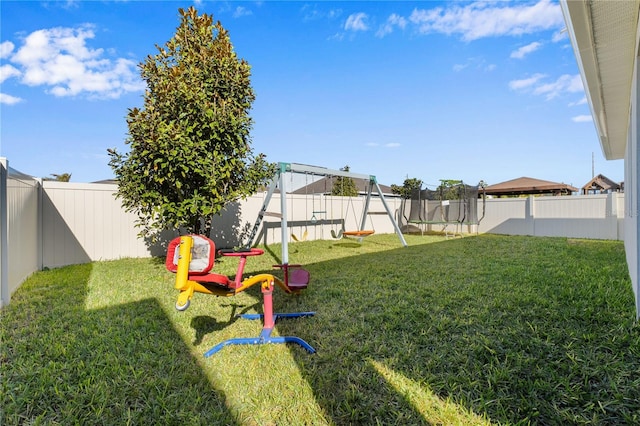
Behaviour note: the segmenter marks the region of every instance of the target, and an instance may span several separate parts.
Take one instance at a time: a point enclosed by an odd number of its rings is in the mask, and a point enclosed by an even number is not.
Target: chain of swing
[[[320,200],[318,206],[322,209],[322,195],[324,195],[324,210],[316,210],[316,190],[310,187],[308,173],[305,173],[305,217],[310,219],[305,221],[304,230],[299,237],[294,233],[291,234],[292,239],[298,242],[305,241],[308,237],[309,233],[308,224],[309,222],[315,226],[320,222],[324,224],[322,216],[326,217],[328,211],[330,211],[329,223],[331,227],[330,233],[332,238],[336,239],[340,239],[346,236],[357,237],[361,238],[375,233],[375,228],[371,220],[372,229],[364,230],[346,230],[345,225],[347,216],[351,210],[354,223],[358,223],[353,197],[344,197],[344,178],[340,180],[340,195],[341,199],[340,204],[340,219],[336,220],[334,217],[333,201],[335,196],[331,195],[330,206],[327,206],[327,198],[333,193],[334,182],[333,175],[324,178],[324,191],[320,196]],[[309,190],[311,190],[311,216],[309,216],[309,205],[308,201]],[[327,181],[330,184],[331,192],[327,191]],[[292,213],[293,211],[294,201],[292,197]],[[346,205],[345,211],[345,198],[347,198]],[[323,233],[324,226],[321,230]],[[291,178],[293,181],[293,173]],[[342,225],[338,228],[338,224]]]

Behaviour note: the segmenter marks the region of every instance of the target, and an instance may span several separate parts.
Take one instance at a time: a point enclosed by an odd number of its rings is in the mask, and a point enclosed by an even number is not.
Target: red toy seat
[[[288,285],[291,289],[296,290],[300,290],[305,289],[308,285],[310,278],[310,274],[308,270],[302,269],[289,269]]]
[[[210,239],[201,235],[187,235],[193,239],[193,246],[191,252],[191,261],[189,265],[189,275],[206,275],[214,267],[215,253],[215,243]],[[179,256],[179,249],[181,237],[177,237],[170,242],[168,248],[165,263],[166,269],[172,272],[177,272],[177,268]]]

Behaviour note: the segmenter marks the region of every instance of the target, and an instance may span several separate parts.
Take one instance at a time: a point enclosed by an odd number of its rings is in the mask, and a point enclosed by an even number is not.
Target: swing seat
[[[308,231],[305,230],[301,237],[300,238],[295,235],[296,234],[291,234],[291,235],[293,239],[294,240],[298,242],[306,241],[306,240],[308,236]]]
[[[310,278],[310,274],[308,270],[302,269],[293,269],[289,271],[288,286],[293,290],[299,290],[306,289],[308,285]]]
[[[342,234],[346,236],[361,237],[365,237],[373,234],[376,232],[373,230],[361,230],[359,231],[344,231]]]

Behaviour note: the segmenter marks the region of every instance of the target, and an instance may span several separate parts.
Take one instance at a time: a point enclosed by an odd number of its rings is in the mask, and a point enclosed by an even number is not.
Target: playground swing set
[[[340,239],[344,237],[356,237],[361,241],[364,237],[375,234],[375,229],[346,230],[344,227],[344,219],[342,228],[338,230],[332,229],[330,233],[333,239]],[[353,196],[346,197],[342,194],[341,199],[341,206],[340,210],[342,219],[348,217],[348,211],[351,209],[354,221],[358,221],[355,211],[355,207],[353,204]],[[377,214],[386,214],[386,212],[368,212],[368,207],[367,210],[366,215]],[[346,213],[344,207],[344,199],[348,197]],[[365,215],[363,215],[363,224],[361,228],[366,228],[365,221]],[[333,188],[333,176],[331,176],[331,185]],[[344,184],[344,180],[341,179],[342,185]],[[332,215],[332,224],[334,221]],[[333,214],[333,208],[331,210]],[[372,227],[373,229],[373,222]]]
[[[246,245],[242,248],[216,251],[215,243],[207,237],[200,235],[186,235],[173,239],[169,245],[165,262],[165,267],[176,275],[174,288],[180,292],[174,307],[182,312],[188,308],[194,294],[199,293],[227,297],[234,296],[259,283],[262,294],[263,314],[243,314],[238,316],[247,319],[263,319],[263,329],[258,337],[246,338],[232,338],[219,343],[207,351],[204,356],[209,357],[229,345],[255,345],[271,343],[293,343],[301,346],[310,353],[315,353],[315,349],[301,338],[294,336],[271,336],[276,320],[280,318],[295,318],[314,316],[315,312],[273,313],[273,292],[276,286],[288,294],[298,294],[308,286],[311,274],[299,264],[289,264],[288,253],[287,205],[284,178],[285,173],[308,173],[323,176],[340,176],[370,179],[360,230],[351,232],[343,232],[343,235],[365,236],[368,232],[364,228],[373,188],[377,189],[379,196],[403,246],[407,244],[386,202],[375,177],[311,166],[289,163],[280,163],[278,171],[270,184],[264,201]],[[278,217],[281,221],[282,249],[281,263],[273,266],[282,270],[283,279],[271,274],[264,273],[242,279],[248,257],[263,255],[264,250],[252,247],[264,216]],[[214,266],[216,253],[220,256],[239,259],[235,277],[231,278],[225,275],[211,272]],[[281,213],[266,212],[274,191],[280,186]],[[316,211],[313,215],[326,213],[326,211]]]
[[[366,229],[367,219],[370,215],[387,215],[402,245],[407,246],[405,239],[388,205],[375,176],[336,170],[315,166],[292,163],[279,163],[278,171],[269,186],[260,211],[249,237],[248,247],[252,246],[265,216],[275,216],[267,211],[272,197],[276,189],[280,188],[280,199],[281,209],[280,213],[276,213],[281,220],[282,250],[283,263],[287,264],[288,243],[289,237],[287,207],[287,192],[285,187],[286,179],[284,178],[287,173],[300,173],[306,176],[333,177],[342,177],[365,180],[367,184],[367,190],[364,202],[359,228],[355,230],[331,230],[331,236],[336,239],[342,238],[343,236],[356,237],[360,241],[365,237],[374,233],[375,229]],[[333,209],[315,210],[316,206],[314,197],[312,206],[313,212],[309,221],[313,224],[319,221],[318,215],[326,215],[327,210],[331,210],[331,224],[335,222],[333,218]],[[384,208],[383,212],[369,212],[370,203],[374,193],[378,196]],[[348,203],[351,203],[354,219],[358,222],[353,204],[352,197],[348,197]],[[295,242],[303,239],[291,237]],[[341,215],[345,213],[343,208]],[[349,204],[346,209],[349,210]]]
[[[322,216],[326,215],[326,210],[316,210],[316,196],[315,192],[312,192],[312,196],[311,205],[312,209],[311,216],[308,221],[309,222],[314,225],[318,224],[318,222],[322,220]],[[299,242],[305,241],[308,237],[308,226],[305,222],[305,229],[299,238],[295,233],[291,233],[291,236],[294,241]],[[308,205],[307,201],[309,184],[308,173],[305,173],[305,217],[309,217],[308,210]],[[322,196],[321,194],[319,206],[322,207]],[[294,203],[292,199],[292,212]],[[291,175],[293,180],[293,174],[291,174]]]

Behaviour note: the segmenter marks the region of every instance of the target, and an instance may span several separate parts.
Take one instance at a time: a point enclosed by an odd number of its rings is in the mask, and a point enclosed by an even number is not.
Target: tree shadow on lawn
[[[317,307],[317,316],[303,321],[281,321],[277,326],[280,334],[300,335],[319,351],[312,356],[300,350],[291,350],[318,403],[335,424],[430,424],[451,422],[461,424],[490,422],[504,424],[632,424],[640,421],[637,372],[640,367],[640,329],[634,324],[633,299],[621,242],[584,241],[577,244],[564,238],[539,240],[532,237],[483,236],[410,247],[307,265],[313,279],[305,296],[305,305]],[[295,298],[277,298],[275,307],[283,312],[295,307]],[[445,410],[453,411],[447,421]]]
[[[200,367],[156,300],[148,299],[95,310],[86,310],[87,284],[92,272],[92,264],[85,264],[34,274],[15,294],[11,304],[2,310],[0,361],[2,372],[0,399],[3,412],[2,424],[19,424],[35,422],[69,424],[199,424],[203,418],[209,424],[236,424],[225,406],[225,395],[214,391]]]
[[[190,325],[195,333],[195,338],[193,342],[194,347],[201,344],[205,336],[222,330],[229,326],[238,320],[239,316],[247,313],[252,310],[260,309],[259,303],[251,304],[221,303],[221,307],[231,307],[231,312],[228,321],[222,322],[211,316],[207,315],[200,315],[192,318]]]

